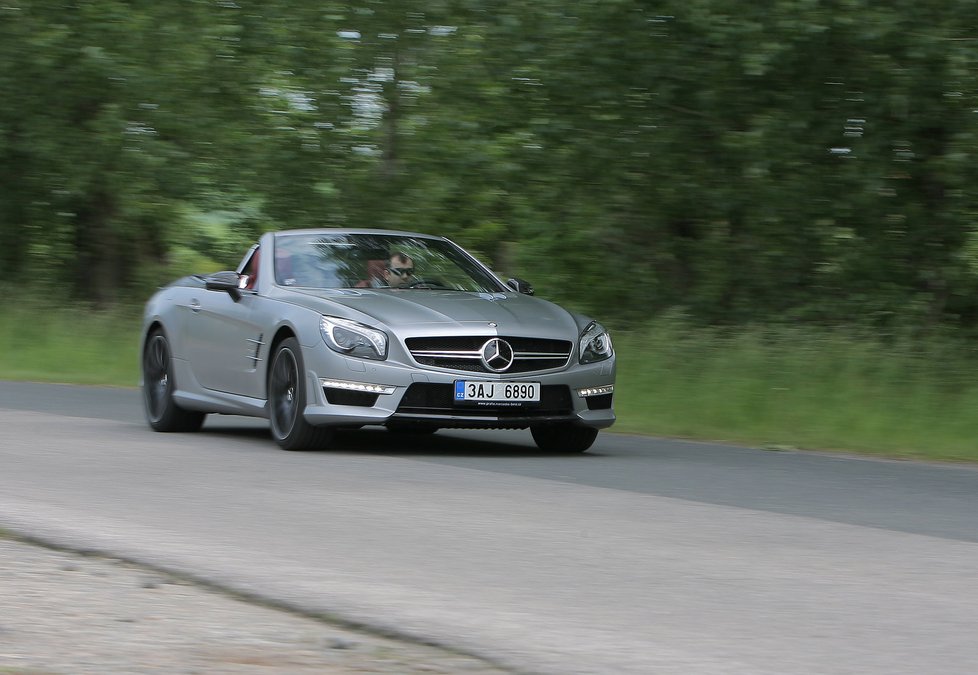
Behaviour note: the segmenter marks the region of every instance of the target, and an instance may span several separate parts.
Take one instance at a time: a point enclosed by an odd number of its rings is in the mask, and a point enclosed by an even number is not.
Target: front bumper
[[[615,357],[599,363],[583,365],[573,364],[561,370],[511,375],[502,375],[433,369],[395,361],[367,361],[337,355],[324,346],[305,351],[307,400],[304,417],[310,424],[330,426],[381,425],[391,423],[457,428],[504,428],[515,429],[547,424],[570,423],[596,428],[605,428],[614,424],[613,393],[604,391],[581,397],[579,391],[614,385],[615,378]],[[539,382],[541,386],[541,403],[521,406],[457,405],[453,399],[454,382],[460,379],[517,382]]]

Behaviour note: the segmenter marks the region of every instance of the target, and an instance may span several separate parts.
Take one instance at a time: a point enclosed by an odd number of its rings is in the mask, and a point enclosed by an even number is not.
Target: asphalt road
[[[272,443],[263,422],[231,417],[209,419],[201,434],[156,435],[143,424],[136,391],[0,382],[0,526],[64,546],[103,552],[162,567],[289,606],[468,651],[521,671],[548,673],[975,673],[978,660],[978,470],[972,467],[875,460],[816,453],[780,452],[606,434],[583,456],[549,456],[536,450],[527,432],[440,432],[432,438],[409,439],[370,429],[343,436],[331,451],[285,454]]]

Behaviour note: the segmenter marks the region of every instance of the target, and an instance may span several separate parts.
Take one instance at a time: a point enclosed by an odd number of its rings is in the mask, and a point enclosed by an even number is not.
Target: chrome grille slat
[[[421,356],[431,358],[480,358],[479,352],[465,351],[446,351],[424,350],[414,350],[410,353],[416,357]]]

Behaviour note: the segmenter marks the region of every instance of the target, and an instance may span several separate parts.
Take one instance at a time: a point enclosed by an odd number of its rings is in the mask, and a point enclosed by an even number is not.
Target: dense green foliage
[[[978,321],[978,184],[974,159],[978,145],[978,60],[975,1],[874,3],[869,0],[663,0],[496,1],[300,0],[4,0],[0,12],[0,261],[8,278],[22,276],[106,303],[139,297],[163,275],[233,266],[245,246],[263,229],[305,226],[386,226],[447,234],[484,255],[499,270],[531,279],[542,294],[626,325],[677,307],[700,323],[726,324],[776,320],[972,328]]]

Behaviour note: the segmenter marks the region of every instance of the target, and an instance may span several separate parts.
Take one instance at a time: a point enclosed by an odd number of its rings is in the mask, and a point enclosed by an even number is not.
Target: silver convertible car
[[[268,418],[274,440],[287,451],[327,447],[336,429],[381,425],[394,432],[423,434],[446,428],[529,429],[539,449],[582,453],[592,445],[600,429],[614,424],[615,356],[609,334],[601,324],[532,295],[532,287],[520,279],[503,280],[448,238],[398,231],[321,229],[268,232],[247,253],[236,270],[182,278],[159,290],[146,304],[142,333],[141,384],[147,421],[157,431],[198,431],[208,412]]]

